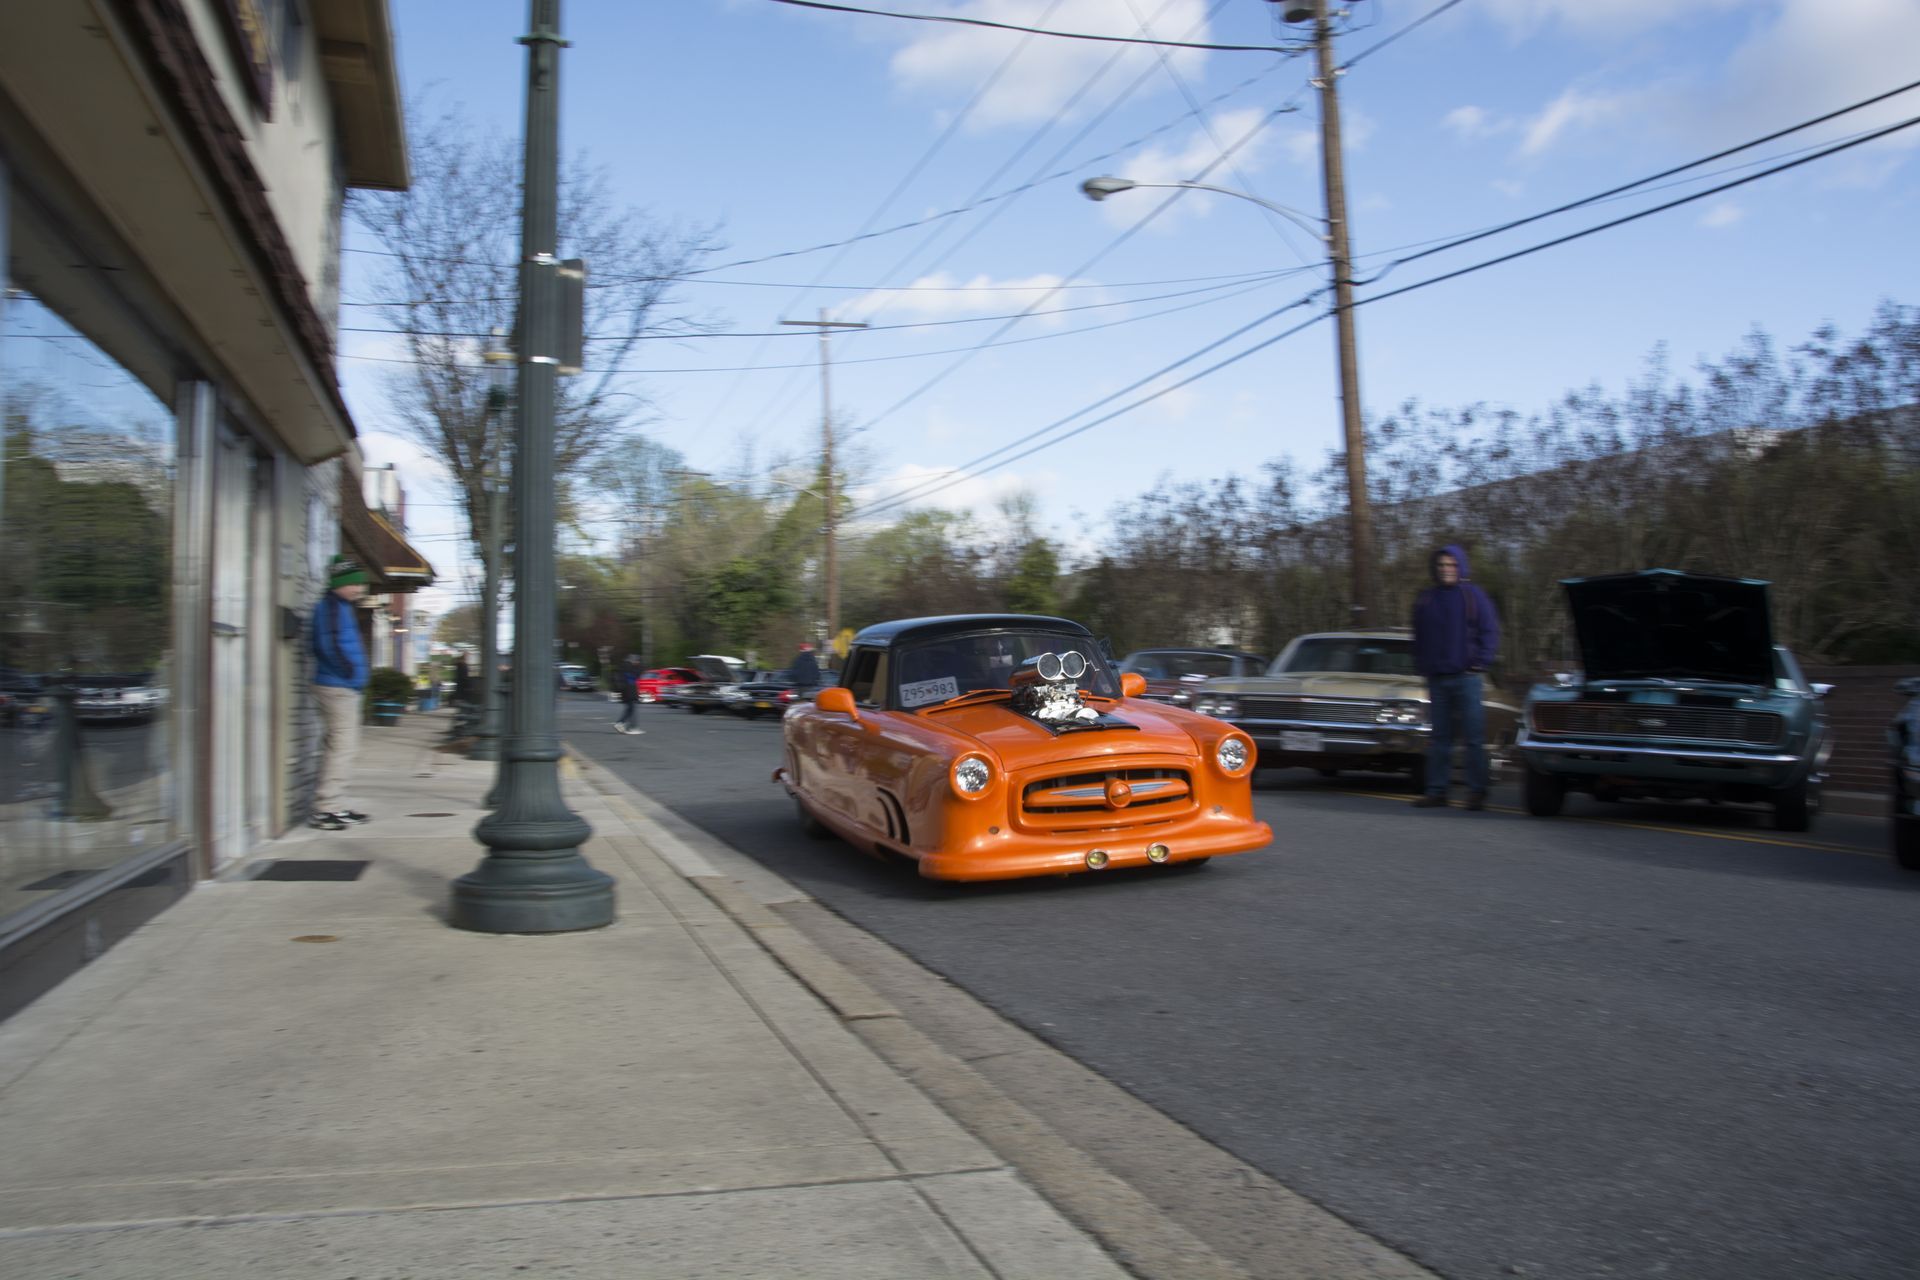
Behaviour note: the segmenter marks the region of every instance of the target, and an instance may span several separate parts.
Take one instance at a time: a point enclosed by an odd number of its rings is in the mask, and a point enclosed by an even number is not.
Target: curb
[[[1011,1166],[1066,1217],[1090,1235],[1124,1267],[1145,1280],[1256,1280],[1253,1275],[1223,1256],[959,1058],[935,1043],[854,973],[730,879],[644,811],[654,803],[603,767],[568,748],[569,757],[581,763],[576,778],[606,799],[664,861],[752,937],[781,966],[828,1007],[877,1056]]]

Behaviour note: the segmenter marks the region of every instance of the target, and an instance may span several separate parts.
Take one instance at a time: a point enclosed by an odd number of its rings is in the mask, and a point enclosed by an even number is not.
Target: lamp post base
[[[548,853],[526,856],[491,854],[474,871],[453,881],[448,922],[455,928],[486,933],[556,933],[607,927],[615,918],[614,879],[592,867],[575,849],[558,854]]]
[[[556,764],[562,752],[552,740],[509,739],[497,787],[499,806],[475,826],[475,838],[489,850],[477,868],[452,882],[448,922],[455,928],[492,933],[553,933],[600,928],[612,923],[615,915],[614,879],[588,864],[579,849],[593,833],[590,824],[567,808],[559,787]]]

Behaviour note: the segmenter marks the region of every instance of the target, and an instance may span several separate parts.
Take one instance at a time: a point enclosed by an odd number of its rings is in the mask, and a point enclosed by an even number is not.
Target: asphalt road
[[[1920,877],[1899,872],[1884,853],[1884,820],[1826,815],[1805,838],[1775,832],[1757,810],[1605,806],[1575,796],[1562,819],[1527,819],[1504,787],[1490,813],[1412,810],[1390,779],[1328,781],[1298,770],[1265,779],[1256,806],[1278,835],[1272,848],[1180,874],[1153,871],[969,887],[941,886],[801,834],[770,772],[779,763],[779,725],[646,707],[644,737],[614,736],[608,703],[565,699],[561,726],[576,749],[1091,1068],[1276,1179],[1449,1277],[1910,1277],[1920,1271],[1920,966]]]

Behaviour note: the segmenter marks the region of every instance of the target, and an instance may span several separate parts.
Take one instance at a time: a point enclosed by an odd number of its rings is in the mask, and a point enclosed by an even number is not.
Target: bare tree
[[[354,192],[349,214],[375,239],[383,266],[368,280],[368,307],[398,338],[407,360],[386,381],[387,400],[400,426],[447,465],[477,546],[484,546],[488,511],[484,483],[490,474],[510,472],[510,426],[483,355],[495,330],[513,333],[517,301],[521,194],[519,148],[513,140],[480,131],[457,111],[428,118],[410,140],[414,184],[404,193]],[[611,444],[649,421],[651,404],[624,370],[641,341],[707,332],[712,326],[675,307],[674,285],[717,247],[710,230],[669,227],[614,201],[604,174],[578,159],[562,166],[559,200],[562,256],[588,261],[586,371],[579,377],[561,379],[557,389],[555,477],[565,492],[570,482],[594,482],[593,464]]]

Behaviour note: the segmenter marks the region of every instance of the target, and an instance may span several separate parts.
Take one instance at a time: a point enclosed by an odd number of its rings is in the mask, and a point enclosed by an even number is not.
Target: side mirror
[[[1572,688],[1577,686],[1580,682],[1578,673],[1568,672],[1555,672],[1552,677],[1552,683],[1559,688]]]
[[[815,703],[821,710],[845,715],[858,721],[859,716],[853,696],[849,689],[838,685],[821,690],[815,699]]]
[[[1145,694],[1147,687],[1147,682],[1144,676],[1137,672],[1126,672],[1120,676],[1120,686],[1122,697],[1127,698],[1136,698],[1141,697]]]
[[[1829,683],[1812,683],[1811,689],[1815,697],[1823,699],[1832,693],[1836,686]]]

